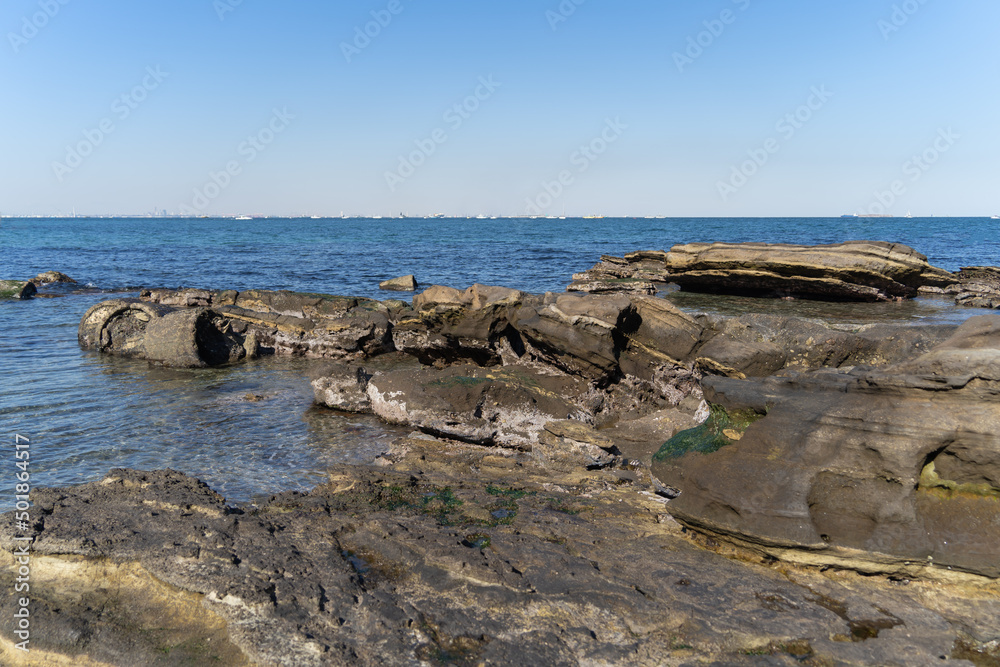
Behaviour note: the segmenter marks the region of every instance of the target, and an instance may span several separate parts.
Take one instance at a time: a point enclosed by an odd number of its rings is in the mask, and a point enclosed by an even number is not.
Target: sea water
[[[92,304],[146,287],[234,289],[283,289],[384,298],[401,296],[377,291],[379,281],[412,273],[422,285],[441,284],[464,288],[475,282],[512,287],[531,292],[563,291],[574,273],[590,268],[604,254],[620,255],[635,250],[667,249],[675,243],[724,240],[815,244],[857,239],[890,240],[913,246],[937,266],[952,270],[968,265],[1000,265],[1000,243],[995,220],[983,218],[683,219],[114,219],[70,218],[0,220],[0,279],[27,279],[47,269],[64,272],[82,283],[62,297],[0,302],[0,438],[12,444],[16,433],[32,439],[32,486],[62,486],[98,480],[111,468],[175,469],[197,476],[231,500],[248,500],[285,490],[306,490],[322,480],[332,464],[370,462],[405,430],[384,425],[371,417],[345,415],[312,406],[309,362],[291,359],[265,359],[222,369],[181,370],[158,368],[140,360],[117,359],[79,350],[76,337],[79,320]],[[669,298],[690,311],[735,312],[752,309],[865,323],[869,321],[956,322],[982,311],[953,308],[947,300],[923,299],[902,304],[836,305],[677,294]],[[13,493],[0,495],[2,510],[13,505]]]

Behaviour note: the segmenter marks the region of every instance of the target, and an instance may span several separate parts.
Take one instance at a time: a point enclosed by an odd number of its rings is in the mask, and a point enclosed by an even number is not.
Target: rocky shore
[[[653,293],[672,282],[687,290],[843,301],[891,301],[933,291],[982,308],[998,293],[997,270],[978,266],[954,275],[931,266],[920,253],[899,244],[859,242],[810,248],[753,244],[697,244],[603,259],[565,292],[536,295],[501,287],[428,287],[411,302],[270,291],[155,290],[94,305],[79,323],[79,342],[85,349],[177,367],[203,368],[277,354],[313,359],[315,401],[336,411],[372,414],[413,430],[369,466],[340,466],[312,492],[282,494],[258,505],[229,503],[194,478],[172,471],[113,470],[100,483],[34,492],[32,590],[40,662],[26,662],[9,641],[15,597],[3,598],[3,664],[520,665],[845,665],[1000,664],[1000,316],[977,316],[960,325],[878,324],[860,326],[757,313],[729,316],[686,313]],[[15,523],[8,513],[0,526],[7,590],[13,591]]]

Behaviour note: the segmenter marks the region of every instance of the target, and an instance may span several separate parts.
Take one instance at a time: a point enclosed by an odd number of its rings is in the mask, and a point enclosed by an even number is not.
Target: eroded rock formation
[[[986,316],[970,319],[947,340],[917,358],[880,369],[860,368],[846,372],[822,371],[749,382],[715,378],[704,381],[707,399],[729,410],[749,409],[766,415],[714,451],[667,456],[653,466],[659,478],[682,492],[669,511],[682,522],[793,561],[844,565],[863,570],[911,575],[934,570],[938,577],[957,570],[994,578],[1000,577],[1000,399],[1000,317]]]

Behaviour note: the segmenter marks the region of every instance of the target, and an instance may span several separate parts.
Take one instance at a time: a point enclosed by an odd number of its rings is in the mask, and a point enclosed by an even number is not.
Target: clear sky
[[[97,0],[5,0],[0,9],[0,215],[142,213],[155,209],[198,214],[408,215],[512,215],[819,216],[861,212],[924,215],[1000,215],[1000,4],[994,0],[710,0],[359,0],[355,1],[179,0],[148,2]]]

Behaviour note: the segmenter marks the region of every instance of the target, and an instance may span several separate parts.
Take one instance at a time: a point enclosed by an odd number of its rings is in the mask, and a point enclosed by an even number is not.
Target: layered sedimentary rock
[[[673,282],[685,290],[740,295],[805,298],[842,301],[885,301],[916,296],[919,288],[944,288],[956,282],[955,275],[930,265],[925,256],[902,244],[871,241],[854,241],[838,244],[810,246],[757,243],[693,243],[673,246],[669,252],[653,251],[631,253],[622,258],[606,257],[588,272],[575,275],[569,291],[607,292],[636,290],[650,293],[658,286]]]
[[[787,296],[856,301],[882,301],[916,296],[919,287],[927,285],[945,286],[954,280],[950,273],[929,265],[926,257],[905,245],[882,242],[857,241],[837,244],[814,246],[750,243],[697,243],[674,246],[665,258],[670,280],[687,290],[740,294],[772,294]]]
[[[687,315],[663,299],[642,295],[528,294],[507,288],[476,285],[464,290],[435,286],[416,296],[412,307],[402,302],[265,291],[147,290],[140,299],[115,299],[94,306],[81,321],[79,336],[82,347],[171,366],[198,367],[236,363],[269,353],[338,361],[314,382],[316,402],[338,410],[373,413],[386,420],[465,441],[524,448],[536,445],[546,421],[570,418],[600,427],[636,420],[683,405],[693,415],[701,403],[701,376],[763,377],[781,370],[894,363],[918,355],[947,336],[954,327],[875,327],[846,332],[787,317],[747,315],[736,318]],[[674,434],[666,427],[656,436],[635,448],[642,452]]]
[[[959,282],[948,290],[956,294],[956,304],[966,306],[988,308],[1000,308],[1000,267],[964,267],[957,275]]]
[[[669,451],[653,468],[662,481],[682,491],[669,511],[687,524],[791,560],[851,566],[862,570],[909,574],[934,570],[940,575],[959,571],[1000,578],[1000,337],[1000,317],[988,316],[970,319],[947,340],[918,358],[880,369],[860,368],[847,372],[823,371],[747,383],[718,378],[704,381],[707,399],[730,411],[749,409],[767,414],[740,433],[735,431],[702,452]]]
[[[661,251],[632,252],[621,258],[606,255],[601,257],[601,261],[588,271],[573,275],[573,282],[566,290],[570,292],[601,293],[614,293],[619,292],[645,294],[654,294],[657,290],[657,286],[666,282],[665,253]]]
[[[144,292],[141,299],[119,299],[100,303],[91,308],[81,320],[78,336],[82,347],[118,355],[143,358],[169,366],[196,367],[230,363],[262,354],[285,354],[316,358],[353,359],[390,350],[388,307],[374,300],[280,292],[252,291],[248,292],[187,290],[176,291],[154,290]]]

